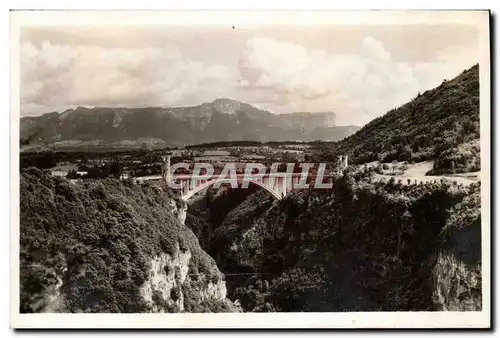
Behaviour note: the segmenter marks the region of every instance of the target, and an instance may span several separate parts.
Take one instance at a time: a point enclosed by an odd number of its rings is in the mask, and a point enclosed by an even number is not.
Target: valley
[[[240,303],[244,311],[266,312],[271,311],[299,312],[304,311],[434,311],[443,309],[476,310],[481,309],[480,284],[480,254],[477,250],[480,243],[479,184],[466,187],[440,183],[406,186],[389,183],[373,182],[348,176],[335,181],[334,193],[306,192],[293,193],[285,200],[274,202],[262,191],[256,191],[243,199],[241,191],[234,191],[209,199],[201,199],[189,205],[186,223],[197,235],[204,250],[210,253],[226,276],[229,298]],[[443,280],[445,272],[438,270],[445,259],[451,263],[450,269],[467,271],[467,279]],[[460,290],[468,305],[457,302],[451,290]],[[461,228],[453,224],[457,217],[465,217]],[[461,231],[468,231],[467,239],[460,236]],[[432,216],[432,222],[424,221]]]
[[[300,113],[278,116],[238,101],[221,99],[194,107],[160,108],[80,108],[21,119],[20,190],[20,311],[24,313],[40,312],[115,313],[166,312],[292,312],[415,311],[482,311],[481,201],[482,173],[479,142],[478,65],[437,87],[417,95],[414,99],[361,127],[336,126],[332,113]],[[196,163],[208,163],[219,170],[230,162],[241,175],[245,164],[277,165],[282,170],[305,163],[324,164],[330,189],[290,189],[280,197],[257,185],[201,189],[193,198],[183,199],[182,192],[166,184],[171,164],[188,163],[185,175],[192,175]]]

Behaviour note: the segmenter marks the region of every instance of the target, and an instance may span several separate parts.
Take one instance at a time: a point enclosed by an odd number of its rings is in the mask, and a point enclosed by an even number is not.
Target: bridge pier
[[[348,166],[348,155],[341,155],[336,157],[338,158],[337,162],[337,175],[342,175],[342,173]]]
[[[163,170],[163,179],[168,186],[172,181],[171,170],[171,156],[169,155],[165,156],[163,156],[163,163],[164,161]]]

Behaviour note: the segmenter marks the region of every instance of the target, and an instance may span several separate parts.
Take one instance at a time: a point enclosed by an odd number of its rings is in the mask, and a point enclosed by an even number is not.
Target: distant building
[[[290,144],[288,145],[283,145],[282,147],[286,149],[297,149],[302,150],[310,148],[310,145],[306,144]]]
[[[266,157],[262,155],[259,155],[250,154],[246,155],[243,155],[241,158],[241,160],[250,161],[262,161],[266,159]]]
[[[194,157],[194,162],[210,163],[215,164],[221,164],[230,162],[234,162],[238,161],[238,158],[229,154],[231,153],[227,151],[215,150],[209,150],[211,151],[206,151],[200,156]]]
[[[68,171],[64,171],[54,170],[55,171],[51,171],[51,175],[55,177],[66,177],[68,173]]]
[[[295,153],[294,155],[293,153],[293,158],[297,161],[301,162],[305,161],[305,154],[303,153]]]
[[[66,162],[61,162],[55,167],[50,169],[52,177],[53,176],[62,177],[66,177],[68,173],[69,172],[74,170],[76,171],[77,170],[77,166]]]
[[[225,163],[234,162],[238,161],[238,158],[234,156],[201,156],[199,157],[194,157],[194,162],[211,163]]]
[[[185,149],[173,149],[175,150],[171,150],[170,153],[171,156],[181,156],[186,155],[190,153],[190,151]]]
[[[303,154],[304,152],[302,150],[288,149],[284,151],[284,153],[291,154]]]
[[[297,150],[287,149],[281,153],[284,159],[285,158],[292,159],[301,162],[305,160],[305,155],[303,151],[301,150]]]
[[[230,152],[229,151],[219,150],[207,150],[201,155],[204,156],[229,156],[230,154]]]

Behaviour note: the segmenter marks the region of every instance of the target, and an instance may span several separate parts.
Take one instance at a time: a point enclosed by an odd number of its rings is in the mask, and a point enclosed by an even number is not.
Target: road
[[[401,179],[404,184],[407,184],[409,179],[411,184],[417,181],[417,183],[424,182],[428,182],[439,181],[443,179],[450,181],[454,181],[460,184],[469,185],[476,182],[480,181],[480,172],[475,172],[464,174],[448,175],[430,176],[426,176],[425,173],[431,169],[432,169],[433,163],[432,161],[427,161],[414,164],[407,164],[408,168],[403,174],[397,175],[390,175],[376,174],[375,179],[386,181],[393,177],[396,181]]]

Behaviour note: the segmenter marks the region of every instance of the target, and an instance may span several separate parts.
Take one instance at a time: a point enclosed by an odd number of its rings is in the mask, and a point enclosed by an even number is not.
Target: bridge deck
[[[266,177],[297,177],[302,175],[302,173],[267,173],[263,174],[257,174],[247,175],[253,179],[261,177],[263,178]],[[185,174],[181,175],[172,175],[172,180],[199,180],[216,179],[217,175],[212,176],[209,178],[203,175],[194,175]],[[137,177],[134,179],[144,181],[151,180],[158,180],[162,179],[162,175],[154,175],[150,176]],[[238,174],[234,176],[238,179],[241,179],[245,177],[245,174]],[[310,177],[315,175],[310,173],[306,176]],[[226,176],[227,179],[232,178],[232,176]],[[325,175],[329,175],[329,172],[325,172]]]

